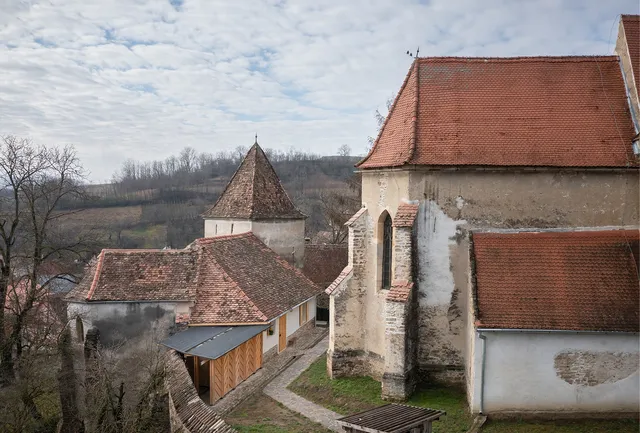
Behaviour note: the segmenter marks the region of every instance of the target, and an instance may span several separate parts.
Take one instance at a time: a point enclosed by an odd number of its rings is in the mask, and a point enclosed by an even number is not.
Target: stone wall
[[[632,105],[632,114],[634,115],[636,123],[640,121],[640,104],[639,97],[640,89],[637,89],[634,77],[633,67],[627,44],[627,40],[622,20],[620,20],[617,39],[615,48],[615,52],[620,58],[621,67],[627,89],[628,95]]]
[[[333,376],[366,374],[378,379],[382,378],[385,368],[386,340],[386,291],[381,289],[381,237],[380,222],[387,211],[394,218],[399,205],[408,202],[419,202],[419,211],[412,232],[415,292],[413,307],[406,309],[408,323],[416,323],[406,328],[412,337],[406,342],[408,350],[416,353],[415,366],[422,380],[439,381],[461,385],[465,383],[465,359],[473,355],[474,346],[466,338],[473,331],[469,287],[470,268],[468,232],[475,228],[529,228],[614,226],[638,224],[640,189],[638,170],[557,170],[537,169],[430,171],[417,168],[412,171],[368,171],[363,173],[362,200],[365,209],[351,225],[349,239],[349,262],[352,267],[352,276],[330,298],[331,309],[329,367]],[[407,239],[396,231],[394,242],[394,280],[408,273],[404,262],[395,262],[396,258],[409,251]]]

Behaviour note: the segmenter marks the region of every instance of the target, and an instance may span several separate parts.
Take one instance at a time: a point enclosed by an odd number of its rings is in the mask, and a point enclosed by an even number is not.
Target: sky
[[[14,134],[46,145],[74,145],[93,183],[107,181],[125,159],[148,160],[166,158],[186,146],[210,153],[252,145],[256,133],[262,147],[286,150],[292,147],[320,154],[335,154],[340,146],[347,143],[353,154],[365,154],[368,136],[376,134],[375,109],[386,112],[385,101],[396,94],[413,60],[405,53],[420,48],[420,56],[509,56],[611,54],[615,44],[619,14],[640,13],[638,0],[369,0],[260,0],[0,0],[0,135]]]

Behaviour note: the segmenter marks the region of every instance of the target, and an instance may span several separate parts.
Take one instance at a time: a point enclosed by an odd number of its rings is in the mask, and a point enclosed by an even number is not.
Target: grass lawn
[[[332,433],[322,426],[311,421],[297,413],[291,411],[274,400],[265,395],[260,392],[250,398],[239,406],[225,418],[226,422],[231,425],[241,433]]]
[[[381,384],[373,379],[367,377],[349,378],[330,380],[326,373],[326,357],[323,356],[316,361],[290,385],[289,389],[309,400],[341,414],[349,414],[368,409],[387,403],[380,398]],[[431,388],[418,390],[407,403],[411,405],[432,408],[446,411],[447,415],[433,423],[433,432],[449,433],[466,432],[472,422],[472,418],[466,409],[466,398],[463,391],[449,388]]]

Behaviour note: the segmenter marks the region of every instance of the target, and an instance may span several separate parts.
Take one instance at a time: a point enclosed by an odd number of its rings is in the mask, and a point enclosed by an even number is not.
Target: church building
[[[638,300],[638,232],[640,201],[638,158],[639,107],[637,86],[640,75],[638,48],[640,17],[623,16],[615,55],[499,58],[420,57],[414,60],[370,153],[356,165],[362,176],[362,207],[349,222],[349,264],[328,289],[331,310],[328,373],[333,377],[368,375],[382,381],[382,397],[401,400],[408,397],[419,383],[441,382],[466,388],[471,410],[478,412],[519,411],[632,411],[638,408],[638,334],[640,326]]]

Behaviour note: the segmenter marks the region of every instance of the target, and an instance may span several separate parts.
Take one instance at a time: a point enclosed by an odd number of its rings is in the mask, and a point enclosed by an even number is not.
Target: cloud
[[[432,1],[308,1],[114,0],[107,2],[92,0],[0,0],[0,133],[30,136],[41,143],[56,144],[74,143],[94,182],[107,180],[124,159],[164,158],[188,145],[202,151],[214,152],[251,144],[255,131],[265,147],[286,149],[291,147],[329,154],[345,143],[359,153],[365,153],[366,137],[375,133],[374,110],[383,109],[386,99],[397,91],[412,60],[404,52],[420,47],[421,55],[503,56],[530,55],[609,54],[613,51],[619,13],[639,13],[636,0],[600,1],[540,0]]]

